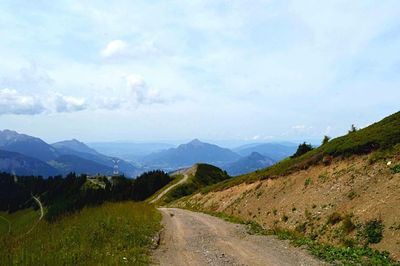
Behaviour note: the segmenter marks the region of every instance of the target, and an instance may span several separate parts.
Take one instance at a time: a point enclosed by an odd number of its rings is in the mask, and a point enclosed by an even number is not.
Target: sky
[[[338,136],[346,133],[352,124],[364,127],[400,110],[400,1],[317,1],[218,0],[164,1],[151,0],[131,1],[48,1],[0,0],[0,129],[10,129],[52,141],[75,138],[85,141],[158,141],[189,140],[194,138],[220,140],[237,140],[246,142],[264,142],[281,140],[322,139],[323,135]]]

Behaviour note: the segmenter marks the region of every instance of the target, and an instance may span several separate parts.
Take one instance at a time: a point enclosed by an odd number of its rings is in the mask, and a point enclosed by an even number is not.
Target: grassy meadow
[[[100,206],[85,208],[78,212],[60,218],[52,223],[42,220],[38,224],[30,233],[26,234],[40,215],[32,210],[24,210],[11,214],[1,213],[0,224],[0,265],[124,265],[148,265],[150,261],[148,251],[152,241],[152,237],[160,228],[161,214],[153,207],[145,203],[122,202],[118,203],[106,203]],[[10,220],[11,228],[10,232],[9,224],[6,220]]]

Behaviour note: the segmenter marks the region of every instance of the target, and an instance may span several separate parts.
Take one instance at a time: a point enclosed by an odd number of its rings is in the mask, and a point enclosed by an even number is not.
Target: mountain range
[[[278,162],[274,160],[257,152],[253,152],[249,155],[241,158],[234,162],[224,165],[222,168],[227,171],[229,175],[234,176],[235,176],[255,171],[259,169],[265,168],[272,165]]]
[[[50,144],[39,138],[9,130],[2,130],[0,134],[0,171],[14,173],[18,175],[41,175],[46,177],[53,175],[65,175],[70,172],[81,173],[92,175],[99,174],[112,175],[114,164],[113,159],[119,159],[119,172],[130,177],[135,177],[147,170],[158,169],[169,171],[187,167],[197,163],[205,163],[215,165],[225,170],[231,175],[237,175],[246,173],[269,166],[293,154],[296,148],[294,144],[262,143],[242,146],[232,150],[195,139],[185,144],[182,144],[175,148],[168,144],[156,143],[146,143],[134,144],[121,149],[126,153],[135,154],[135,160],[128,161],[112,156],[122,144],[116,146],[110,143],[106,143],[102,147],[111,153],[106,155],[76,139],[62,141]],[[101,142],[94,145],[101,148]],[[129,151],[135,147],[139,149]]]
[[[75,139],[51,144],[49,144],[38,138],[8,130],[0,131],[0,171],[9,172],[19,175],[40,175],[45,176],[58,175],[64,175],[70,172],[83,173],[92,175],[97,174],[111,174],[113,171],[113,158],[105,155],[101,154]],[[133,177],[141,173],[142,171],[127,161],[120,160],[119,163],[121,173]]]
[[[235,161],[241,157],[240,155],[226,148],[222,148],[216,145],[202,142],[198,139],[194,139],[188,143],[179,145],[177,148],[172,148],[145,156],[142,160],[144,164],[150,164],[157,167],[170,170],[187,167],[197,163],[206,163],[218,166],[221,166],[227,163]]]
[[[257,143],[249,144],[238,147],[232,150],[243,156],[247,156],[255,152],[267,157],[277,162],[294,154],[297,148],[296,144],[288,142],[281,143]]]

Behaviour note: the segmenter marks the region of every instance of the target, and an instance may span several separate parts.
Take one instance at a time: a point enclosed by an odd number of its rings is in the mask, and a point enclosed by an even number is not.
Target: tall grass
[[[97,207],[85,208],[81,211],[61,218],[53,223],[49,223],[43,220],[38,225],[29,235],[19,237],[15,234],[0,236],[0,265],[120,265],[124,264],[133,265],[145,265],[149,264],[148,248],[152,241],[152,237],[160,228],[161,214],[153,207],[144,203],[123,202],[121,203],[107,203]]]

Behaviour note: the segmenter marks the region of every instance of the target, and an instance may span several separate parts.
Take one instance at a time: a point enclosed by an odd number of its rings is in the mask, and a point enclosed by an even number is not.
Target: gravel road
[[[154,265],[174,265],[178,266],[197,265],[268,265],[325,265],[307,253],[307,251],[292,246],[286,241],[279,240],[272,236],[260,236],[250,235],[246,233],[246,226],[230,223],[218,218],[201,213],[198,213],[180,209],[170,208],[159,208],[163,215],[163,221],[164,229],[161,235],[161,241],[160,245],[154,252],[153,257]]]
[[[180,181],[173,185],[169,187],[160,193],[157,197],[150,201],[151,204],[157,202],[159,200],[166,194],[174,188],[184,183],[188,180],[189,176],[188,174],[184,174],[184,176]]]

